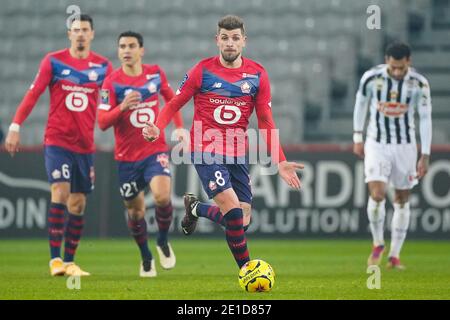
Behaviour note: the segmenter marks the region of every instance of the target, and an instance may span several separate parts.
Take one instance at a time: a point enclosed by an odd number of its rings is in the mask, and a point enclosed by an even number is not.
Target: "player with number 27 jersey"
[[[130,76],[124,73],[122,67],[116,70],[106,79],[101,92],[101,103],[99,107],[99,125],[104,130],[110,126],[114,125],[114,129],[116,142],[115,147],[115,160],[120,161],[134,162],[144,159],[150,155],[167,151],[168,147],[163,132],[161,139],[150,146],[143,144],[143,139],[141,133],[142,129],[149,122],[155,122],[159,112],[159,94],[161,94],[166,103],[172,99],[174,95],[173,91],[170,87],[165,74],[159,66],[155,65],[148,65],[142,64],[143,72],[138,76]],[[141,95],[141,102],[128,110],[122,112],[118,106],[122,103],[126,96],[133,91],[138,91]],[[177,128],[182,127],[182,123],[181,113],[178,112],[174,118],[174,123]]]

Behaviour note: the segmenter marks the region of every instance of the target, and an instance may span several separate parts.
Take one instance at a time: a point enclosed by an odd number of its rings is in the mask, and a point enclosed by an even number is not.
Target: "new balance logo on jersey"
[[[61,76],[62,75],[66,76],[70,74],[71,70],[70,72],[70,69],[65,69],[61,72]]]
[[[212,87],[215,88],[221,88],[222,87],[222,83],[218,82],[215,82]]]

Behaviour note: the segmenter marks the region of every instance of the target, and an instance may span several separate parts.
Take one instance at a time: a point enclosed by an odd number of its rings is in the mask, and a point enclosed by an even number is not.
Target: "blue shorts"
[[[154,154],[142,160],[134,162],[124,162],[118,161],[118,170],[120,187],[119,188],[123,199],[128,201],[134,199],[141,191],[145,189],[154,176],[171,176],[170,169],[169,157],[167,153],[157,153],[159,154]]]
[[[230,158],[226,159],[222,156],[214,156],[215,160],[214,163],[199,163],[200,158],[202,155],[198,153],[192,153],[191,156],[196,170],[202,183],[203,188],[211,200],[213,198],[219,193],[227,189],[232,188],[235,192],[240,202],[245,202],[251,204],[252,200],[251,182],[250,180],[248,159],[244,158],[231,158],[232,161],[228,161]]]
[[[94,188],[95,173],[93,163],[93,154],[82,154],[73,152],[58,146],[45,146],[44,152],[45,158],[45,164],[49,183],[52,184],[58,182],[69,182],[71,186],[71,193],[82,193],[87,194],[91,192]]]

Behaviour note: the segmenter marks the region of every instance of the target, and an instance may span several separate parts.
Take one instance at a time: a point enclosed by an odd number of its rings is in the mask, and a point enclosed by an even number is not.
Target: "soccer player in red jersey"
[[[112,71],[112,65],[107,59],[90,50],[91,43],[94,37],[93,21],[89,15],[82,14],[71,21],[68,37],[71,43],[70,48],[48,53],[41,62],[38,74],[19,106],[14,117],[5,142],[7,151],[13,156],[19,151],[20,139],[20,128],[34,107],[41,94],[49,87],[50,95],[50,104],[49,115],[44,138],[46,170],[51,187],[51,201],[48,217],[48,229],[51,259],[50,264],[50,275],[69,275],[82,276],[90,275],[74,263],[74,258],[80,239],[84,223],[84,212],[86,204],[86,195],[92,191],[94,178],[93,154],[95,150],[94,141],[94,129],[99,91],[106,75]],[[63,235],[65,239],[64,260],[62,260],[60,251]],[[68,220],[65,227],[65,211],[68,211]]]
[[[165,269],[170,269],[174,267],[176,262],[175,256],[167,238],[168,231],[172,220],[171,187],[171,177],[169,165],[168,147],[163,132],[159,140],[149,146],[142,137],[141,132],[149,121],[153,123],[157,118],[159,113],[159,93],[163,97],[166,103],[174,97],[174,92],[170,87],[163,70],[157,65],[141,64],[144,53],[143,40],[142,34],[129,31],[119,35],[118,42],[118,55],[122,65],[105,79],[102,90],[102,102],[99,108],[98,122],[101,129],[106,130],[113,125],[115,136],[115,159],[117,160],[121,194],[128,212],[128,226],[140,250],[142,259],[140,270],[140,277],[153,277],[157,276],[154,260],[147,243],[147,224],[144,218],[145,212],[144,189],[149,186],[155,202],[155,215],[159,230],[157,242],[157,248],[161,266]],[[174,123],[177,128],[182,128],[183,124],[181,113],[177,112],[174,118]]]
[[[244,231],[250,223],[252,197],[246,151],[246,133],[250,116],[256,108],[258,125],[264,136],[273,161],[278,164],[279,173],[285,182],[294,188],[299,189],[301,184],[295,170],[304,168],[302,164],[287,161],[279,143],[271,109],[271,98],[269,78],[264,68],[260,64],[241,56],[246,40],[243,20],[236,16],[225,16],[218,23],[217,45],[220,51],[219,56],[204,59],[191,69],[185,77],[175,98],[171,100],[161,113],[155,124],[150,124],[143,129],[143,136],[149,141],[158,141],[159,134],[167,125],[174,114],[194,96],[194,124],[191,130],[191,154],[204,189],[210,198],[214,199],[217,206],[202,203],[192,194],[185,194],[186,214],[182,222],[182,228],[185,234],[190,234],[194,231],[198,217],[205,217],[224,226],[228,245],[238,266],[241,267],[250,260]]]

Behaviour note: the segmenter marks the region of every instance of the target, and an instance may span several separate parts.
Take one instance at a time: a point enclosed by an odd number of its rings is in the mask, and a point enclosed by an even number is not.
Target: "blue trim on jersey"
[[[93,82],[100,86],[103,82],[106,76],[108,63],[98,64],[96,65],[101,65],[101,67],[91,67],[87,69],[83,70],[78,70],[64,63],[53,57],[50,57],[51,64],[53,77],[51,82],[52,84],[60,80],[64,80],[69,81],[75,84],[80,85]],[[94,71],[97,75],[97,77],[94,81],[89,79],[89,74]]]
[[[246,77],[241,80],[231,83],[221,78],[205,69],[203,69],[201,91],[203,93],[212,92],[218,95],[232,98],[246,96],[250,96],[254,97],[259,89],[260,81],[260,72],[256,75],[252,75],[251,77]]]
[[[125,93],[127,90],[131,90],[140,92],[141,96],[141,100],[144,101],[153,96],[158,94],[160,90],[161,84],[161,77],[159,73],[157,77],[153,77],[143,85],[139,87],[127,85],[121,85],[117,83],[113,83],[114,88],[117,102],[118,105],[123,101],[125,97]],[[150,92],[149,87],[152,83],[155,89],[155,92]]]

